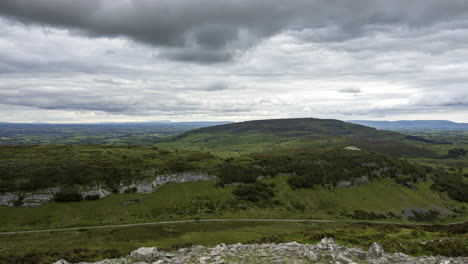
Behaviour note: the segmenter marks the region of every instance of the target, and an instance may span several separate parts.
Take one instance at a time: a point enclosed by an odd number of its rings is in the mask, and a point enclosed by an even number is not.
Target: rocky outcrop
[[[22,201],[22,206],[25,207],[36,207],[42,205],[47,202],[53,199],[54,195],[61,190],[58,187],[56,188],[51,188],[39,190],[33,193],[28,193],[30,194],[25,195]]]
[[[159,253],[157,249],[153,247],[142,247],[130,253],[130,258],[141,261],[145,261],[149,262],[158,258],[159,257]]]
[[[347,150],[357,151],[361,151],[361,149],[354,146],[348,146],[346,147],[343,148]]]
[[[206,173],[183,172],[183,173],[168,174],[158,175],[153,178],[149,178],[138,181],[133,183],[129,185],[122,185],[119,190],[119,192],[123,193],[129,190],[135,189],[137,193],[146,194],[153,192],[160,187],[168,183],[182,183],[186,182],[207,181],[216,179],[216,176],[210,175]]]
[[[151,193],[160,187],[168,183],[179,183],[213,180],[217,177],[205,173],[183,172],[184,173],[167,174],[150,177],[137,181],[129,185],[121,185],[118,191],[122,193],[135,190],[138,193],[146,194]],[[51,201],[56,193],[60,191],[59,187],[38,190],[34,192],[25,194],[9,193],[0,194],[0,206],[15,206],[34,207],[42,205],[47,202]],[[82,186],[80,192],[83,198],[92,197],[103,198],[113,193],[101,186],[92,186],[90,187]]]
[[[82,188],[82,191],[80,192],[83,198],[87,198],[85,197],[90,196],[96,197],[103,198],[111,194],[112,192],[109,191],[100,186],[93,186],[95,187],[86,188]]]
[[[19,200],[19,196],[17,194],[13,193],[2,193],[4,194],[0,194],[0,205],[3,206],[14,206],[14,203]]]
[[[119,259],[105,260],[93,263],[96,264],[124,264],[136,263],[140,264],[187,263],[223,264],[246,263],[335,263],[343,264],[362,263],[382,264],[387,263],[426,264],[458,264],[467,263],[468,258],[464,257],[452,258],[440,256],[418,257],[411,257],[401,253],[387,254],[378,243],[373,243],[368,252],[358,248],[348,248],[337,244],[330,238],[324,238],[317,245],[303,244],[295,242],[276,244],[249,244],[245,245],[239,243],[231,245],[220,244],[215,247],[210,248],[206,248],[202,246],[193,246],[190,248],[183,248],[173,252],[169,252],[159,251],[155,248],[141,248],[134,251],[127,257]],[[53,264],[70,264],[64,260],[60,260]],[[87,264],[83,262],[79,264]]]

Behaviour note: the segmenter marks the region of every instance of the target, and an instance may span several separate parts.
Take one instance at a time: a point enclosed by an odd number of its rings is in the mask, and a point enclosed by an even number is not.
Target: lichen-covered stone
[[[130,256],[118,259],[96,262],[93,264],[135,264],[192,263],[218,264],[231,263],[260,263],[342,263],[352,264],[363,263],[381,264],[388,263],[425,264],[461,264],[467,263],[468,258],[464,257],[453,258],[438,256],[411,257],[401,253],[389,254],[385,253],[378,243],[374,243],[367,252],[357,248],[347,248],[337,244],[330,238],[324,238],[317,245],[303,244],[295,242],[275,244],[252,244],[246,245],[238,243],[231,245],[221,244],[211,248],[206,248],[202,246],[193,246],[189,248],[180,249],[173,252],[158,252],[156,248],[141,248],[131,253]]]

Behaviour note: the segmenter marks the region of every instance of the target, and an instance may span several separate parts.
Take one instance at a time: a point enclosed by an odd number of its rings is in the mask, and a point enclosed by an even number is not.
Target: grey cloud
[[[359,88],[356,88],[350,87],[348,88],[343,88],[338,90],[338,92],[343,93],[360,93],[363,91]]]
[[[43,110],[67,110],[100,111],[112,114],[135,115],[150,115],[156,112],[175,115],[185,113],[200,113],[211,114],[222,109],[222,111],[228,113],[245,112],[252,109],[248,102],[241,104],[230,102],[223,102],[219,101],[216,103],[206,100],[195,91],[181,95],[171,93],[162,88],[142,90],[135,92],[133,88],[123,88],[115,89],[109,88],[104,91],[91,87],[86,84],[81,84],[81,86],[75,87],[63,87],[35,86],[23,85],[14,87],[0,86],[0,105],[6,105],[32,107]],[[218,87],[224,90],[222,82],[217,84],[213,84],[212,88]]]
[[[102,83],[115,85],[119,85],[122,83],[112,80],[114,79],[101,79],[95,78],[94,81],[98,83]]]
[[[225,50],[208,50],[201,48],[180,48],[176,49],[170,49],[164,52],[160,57],[165,58],[171,60],[186,62],[191,62],[209,64],[224,62],[229,60],[233,57],[233,53]]]
[[[229,89],[229,85],[226,83],[221,82],[217,82],[206,86],[207,87],[202,88],[202,90],[209,91],[221,91]]]
[[[358,37],[367,25],[398,24],[421,27],[466,16],[468,8],[468,2],[461,0],[417,0],[409,1],[364,0],[342,1],[316,0],[296,0],[287,2],[276,0],[231,0],[219,1],[165,0],[161,1],[141,0],[137,1],[119,0],[84,0],[80,1],[66,0],[3,0],[0,4],[0,15],[26,23],[41,24],[64,28],[92,37],[127,37],[136,41],[170,49],[162,56],[173,60],[192,61],[199,63],[212,63],[226,61],[238,54],[240,50],[244,50],[264,39],[285,30],[300,30],[332,26],[336,28],[334,39]],[[325,33],[312,38],[330,38]]]

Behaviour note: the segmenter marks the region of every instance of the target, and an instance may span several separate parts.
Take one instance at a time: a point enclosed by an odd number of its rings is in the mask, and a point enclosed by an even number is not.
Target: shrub
[[[137,191],[137,187],[131,187],[126,189],[125,188],[124,193],[128,194],[129,193],[136,193]]]
[[[237,182],[246,183],[253,183],[256,181],[257,177],[261,175],[261,170],[255,167],[250,164],[232,163],[227,161],[217,167],[216,171],[218,176],[223,184],[228,184]]]
[[[83,199],[82,195],[78,192],[70,190],[63,190],[55,194],[53,200],[56,202],[73,202],[80,201]]]
[[[453,148],[448,151],[448,155],[451,157],[465,156],[466,154],[466,150],[462,148]]]
[[[468,202],[468,184],[464,180],[461,175],[454,174],[452,173],[448,173],[442,170],[438,170],[433,176],[434,182],[431,186],[431,188],[437,191],[442,192],[446,191],[450,198],[463,202]]]
[[[233,191],[233,194],[240,200],[255,202],[258,202],[264,200],[268,200],[273,197],[275,196],[274,189],[274,184],[255,183],[253,184],[247,184],[239,186]]]
[[[440,212],[435,210],[430,210],[426,212],[419,212],[412,210],[412,212],[414,216],[410,217],[408,217],[409,220],[416,221],[434,221],[438,220],[439,216],[440,216]]]
[[[299,201],[296,200],[291,203],[293,204],[291,204],[294,209],[301,212],[304,212],[306,208],[306,205]]]
[[[99,200],[100,198],[100,196],[98,195],[86,195],[85,198],[85,200]]]
[[[373,220],[384,219],[387,217],[383,214],[378,213],[363,211],[365,210],[354,210],[352,214],[350,215],[349,216],[354,219],[365,220]]]

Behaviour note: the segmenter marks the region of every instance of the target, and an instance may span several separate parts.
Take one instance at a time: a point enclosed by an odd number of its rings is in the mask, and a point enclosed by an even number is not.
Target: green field
[[[51,263],[61,258],[65,258],[72,262],[100,260],[104,258],[114,258],[124,256],[139,247],[157,247],[161,250],[172,250],[193,245],[213,246],[220,243],[275,243],[295,241],[303,243],[317,243],[322,237],[333,237],[336,242],[348,246],[357,246],[366,249],[374,242],[379,242],[387,252],[402,252],[412,255],[432,255],[460,256],[465,254],[468,249],[467,224],[463,224],[451,226],[424,226],[364,224],[316,223],[286,222],[229,222],[207,223],[200,222],[168,225],[156,225],[122,228],[115,228],[96,230],[86,230],[9,235],[0,235],[0,263],[18,264],[31,263]]]
[[[0,207],[0,223],[1,231],[33,230],[55,228],[121,224],[185,219],[240,218],[305,219],[332,219],[359,220],[345,215],[357,210],[385,214],[385,218],[378,221],[386,221],[409,222],[406,217],[401,219],[387,215],[391,213],[398,215],[404,209],[427,209],[435,208],[452,211],[463,206],[463,203],[451,199],[445,194],[438,193],[427,188],[430,182],[418,183],[415,190],[395,185],[389,178],[352,188],[336,188],[332,190],[320,187],[314,189],[292,190],[287,183],[288,176],[279,176],[262,180],[267,183],[275,183],[276,198],[280,203],[239,201],[231,192],[237,187],[216,187],[213,182],[200,182],[165,185],[152,194],[114,194],[100,200],[65,203],[56,203],[52,202],[36,208]],[[422,222],[441,221],[456,221],[466,219],[466,212],[447,216],[441,215],[439,219],[430,219]]]

